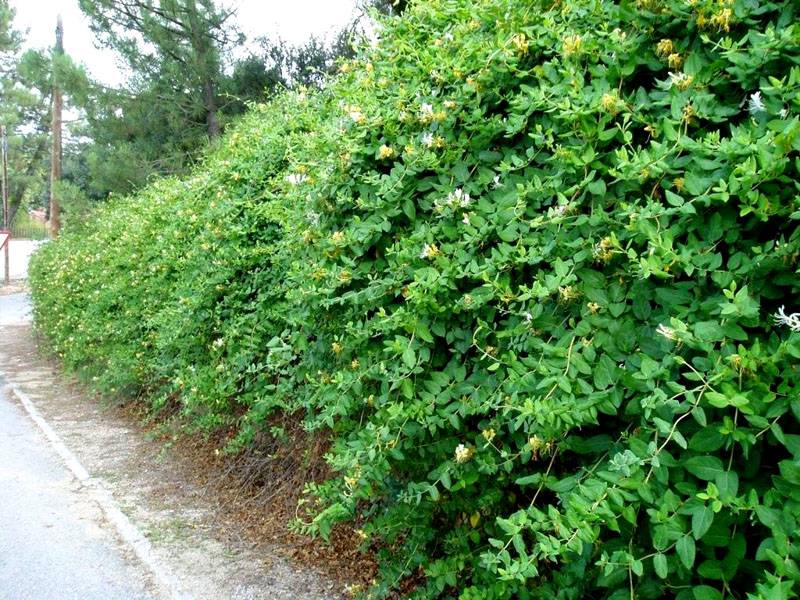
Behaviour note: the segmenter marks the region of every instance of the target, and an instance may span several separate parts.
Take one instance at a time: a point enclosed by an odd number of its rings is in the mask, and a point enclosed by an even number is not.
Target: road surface
[[[28,295],[24,293],[16,293],[18,294],[0,295],[0,326],[17,325],[25,323],[30,321],[31,307]],[[2,596],[0,596],[0,600],[2,600]]]
[[[51,445],[12,396],[0,375],[0,600],[133,600],[155,598],[148,591],[148,577],[118,541],[91,493],[71,473]],[[0,326],[26,322],[29,305],[24,294],[0,296]]]
[[[27,279],[27,269],[30,257],[33,253],[43,242],[26,240],[16,240],[12,239],[9,246],[10,276],[10,280]],[[0,261],[0,284],[2,284],[3,270],[3,263]]]

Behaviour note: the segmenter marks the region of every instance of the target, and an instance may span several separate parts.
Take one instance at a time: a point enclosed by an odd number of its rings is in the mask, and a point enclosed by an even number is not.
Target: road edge
[[[82,485],[90,490],[105,517],[112,526],[120,539],[131,551],[149,574],[160,596],[174,600],[190,600],[191,596],[183,592],[177,580],[163,563],[157,558],[148,539],[122,511],[110,492],[96,479],[92,478],[89,472],[40,413],[29,396],[1,371],[6,387],[16,398],[72,474]]]

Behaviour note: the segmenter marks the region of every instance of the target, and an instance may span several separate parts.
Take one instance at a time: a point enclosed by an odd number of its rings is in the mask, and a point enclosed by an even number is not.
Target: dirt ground
[[[353,532],[343,532],[338,547],[330,548],[287,532],[285,507],[291,504],[271,496],[287,492],[278,485],[269,499],[242,490],[241,479],[230,473],[230,465],[216,455],[213,442],[180,441],[170,446],[162,428],[144,427],[141,416],[130,410],[104,404],[75,381],[61,375],[57,363],[39,354],[29,325],[0,327],[0,371],[32,399],[37,408],[89,471],[110,492],[126,514],[150,540],[155,553],[193,599],[223,599],[330,600],[349,595],[350,582],[369,579],[375,567],[358,554],[348,540]]]

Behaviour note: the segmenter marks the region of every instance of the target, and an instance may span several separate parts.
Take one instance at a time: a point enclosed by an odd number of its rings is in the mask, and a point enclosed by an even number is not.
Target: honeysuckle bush
[[[800,232],[800,7],[790,0],[676,0],[527,2],[434,0],[412,4],[402,18],[384,23],[378,42],[365,50],[319,93],[292,93],[254,109],[188,179],[158,181],[136,197],[113,202],[88,224],[40,250],[30,272],[37,326],[63,360],[106,392],[138,398],[155,409],[178,406],[188,429],[234,431],[230,451],[254,442],[260,434],[282,435],[272,416],[293,414],[329,442],[330,479],[307,486],[296,528],[326,537],[335,523],[348,520],[381,561],[381,577],[366,594],[377,598],[401,589],[408,597],[478,599],[676,598],[686,600],[795,598],[800,590],[800,316]]]

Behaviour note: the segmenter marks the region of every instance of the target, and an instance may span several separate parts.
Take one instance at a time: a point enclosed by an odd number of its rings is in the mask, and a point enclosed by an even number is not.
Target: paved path
[[[0,326],[17,325],[26,323],[30,321],[31,305],[27,294],[23,293],[0,296]]]
[[[131,564],[105,526],[100,509],[82,490],[81,484],[74,478],[24,412],[11,399],[7,391],[0,386],[0,597],[4,600],[79,600],[148,599],[153,597],[148,593],[141,570]]]
[[[10,276],[11,280],[23,279],[27,278],[27,269],[30,257],[33,253],[43,242],[26,240],[11,240],[9,248]],[[3,270],[2,262],[0,262],[0,284],[2,284]]]
[[[11,396],[4,380],[0,376],[0,600],[128,600],[152,598],[146,587],[147,577],[139,566],[135,566],[114,536],[93,496],[71,473],[41,432]],[[0,325],[16,325],[29,321],[29,303],[25,294],[0,295]]]

